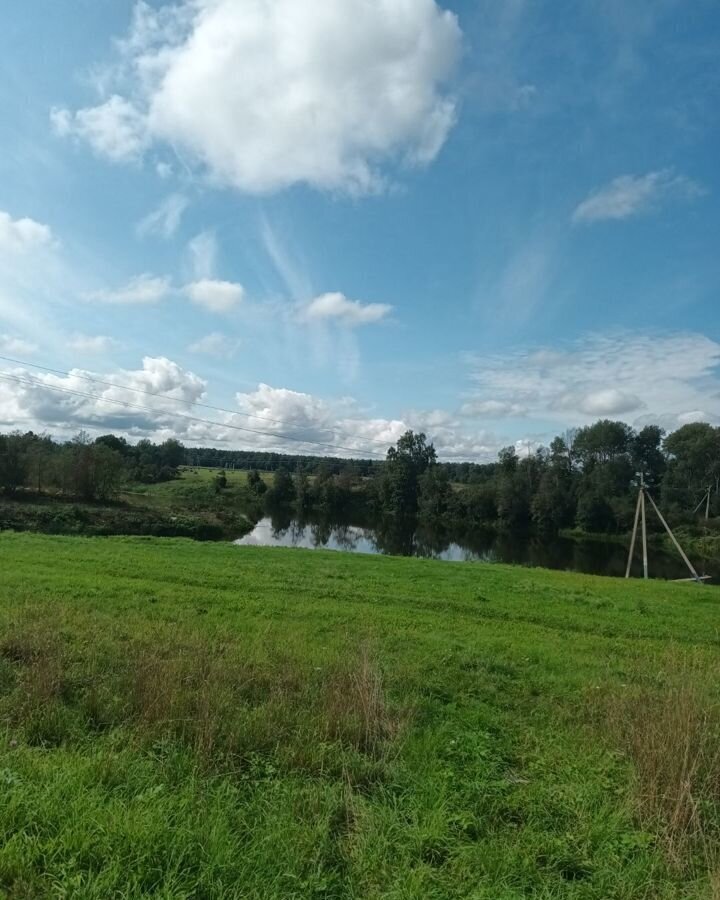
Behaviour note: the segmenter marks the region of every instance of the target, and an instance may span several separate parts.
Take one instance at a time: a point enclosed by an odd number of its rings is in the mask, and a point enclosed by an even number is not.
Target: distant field
[[[714,898],[720,897],[720,714],[720,591],[711,587],[615,580],[510,567],[232,546],[153,538],[79,538],[3,533],[0,544],[0,896],[10,898],[357,898],[512,900],[523,898]],[[172,492],[201,474],[147,490]]]

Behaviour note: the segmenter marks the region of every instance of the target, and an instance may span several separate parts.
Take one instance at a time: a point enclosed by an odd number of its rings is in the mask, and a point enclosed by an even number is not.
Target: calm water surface
[[[482,531],[461,535],[430,529],[414,529],[396,524],[367,526],[333,523],[326,520],[302,521],[281,515],[261,519],[252,531],[234,543],[241,545],[293,547],[370,554],[385,554],[424,557],[450,561],[507,563],[622,577],[625,572],[627,548],[621,544],[598,541],[580,541],[559,537],[544,539],[533,536],[506,535]],[[680,559],[651,549],[650,556],[650,573],[652,577],[671,579],[688,577],[689,573]],[[720,567],[695,563],[699,573],[712,575],[715,582],[720,584]],[[635,561],[634,575],[642,575],[640,558]]]

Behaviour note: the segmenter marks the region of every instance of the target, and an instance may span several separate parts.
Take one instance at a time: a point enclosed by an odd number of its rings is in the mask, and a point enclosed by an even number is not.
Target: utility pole
[[[644,473],[639,473],[640,484],[630,548],[625,575],[626,579],[630,577],[639,521],[641,521],[643,558],[643,570],[644,580],[649,578],[647,538],[646,507],[646,496],[664,528],[689,570],[694,581],[702,583],[705,577],[701,577],[693,566],[652,497],[647,490],[644,481]],[[708,502],[710,494],[708,490]],[[707,508],[709,513],[709,502]]]
[[[642,527],[643,561],[644,580],[649,579],[648,560],[647,537],[646,512],[645,495],[644,474],[641,472],[640,481],[641,515]]]

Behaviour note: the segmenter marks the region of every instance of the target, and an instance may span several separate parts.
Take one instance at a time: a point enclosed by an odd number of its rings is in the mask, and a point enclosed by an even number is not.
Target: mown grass
[[[92,539],[0,534],[0,897],[327,898],[696,898],[717,896],[719,593],[713,587],[620,581],[536,570],[134,538]]]

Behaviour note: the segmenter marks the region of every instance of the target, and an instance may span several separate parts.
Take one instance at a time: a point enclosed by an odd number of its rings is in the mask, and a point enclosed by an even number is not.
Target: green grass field
[[[259,549],[148,538],[76,538],[4,533],[0,542],[0,896],[10,898],[389,898],[507,900],[518,898],[710,898],[720,896],[719,646],[720,594],[714,587],[621,581],[537,570],[308,551]]]

